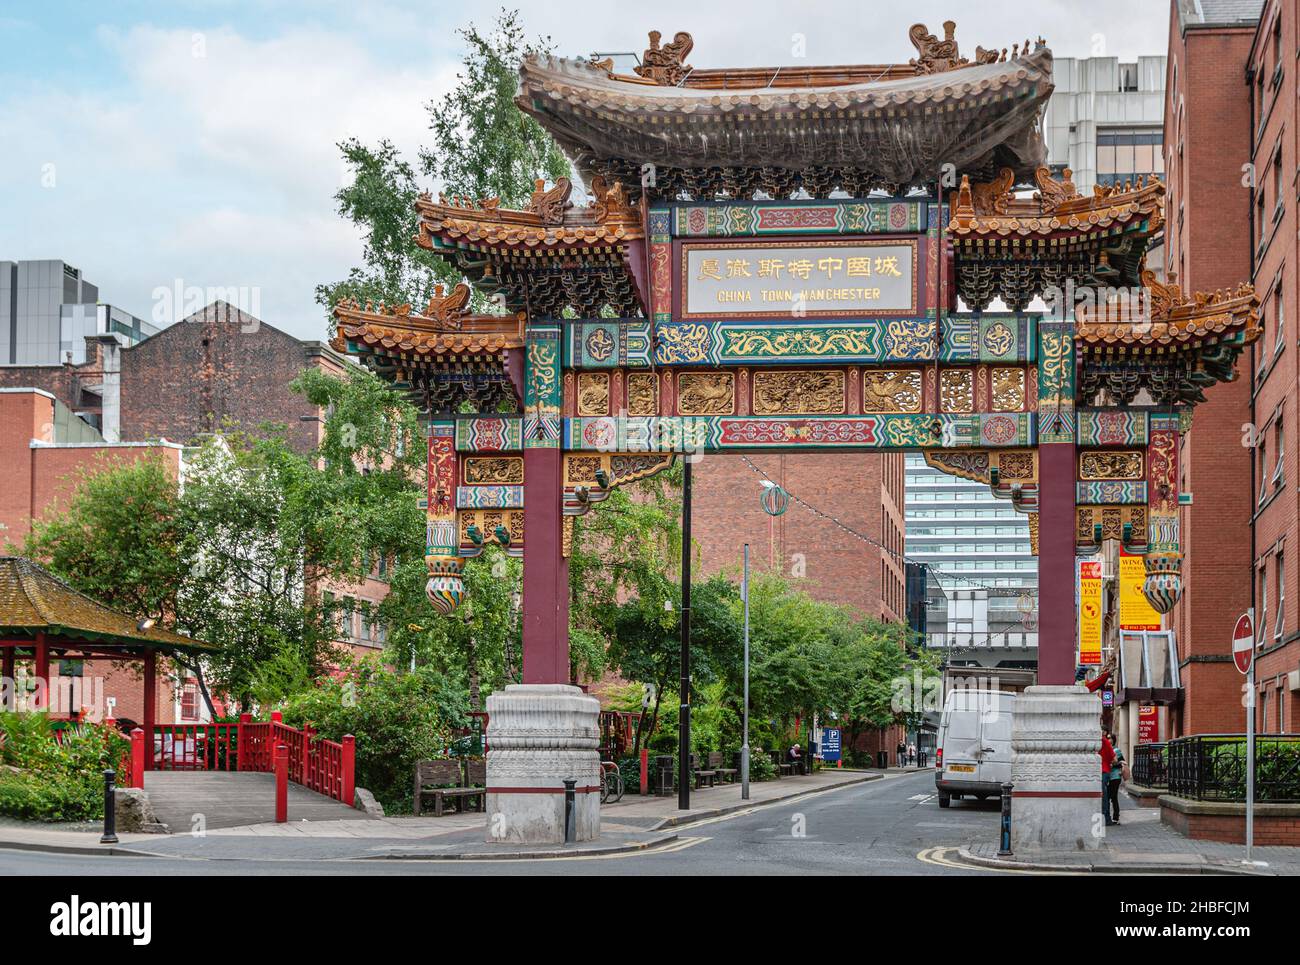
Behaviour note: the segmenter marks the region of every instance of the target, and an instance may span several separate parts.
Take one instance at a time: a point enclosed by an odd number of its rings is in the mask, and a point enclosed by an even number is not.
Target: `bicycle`
[[[600,803],[617,803],[623,797],[625,790],[622,774],[617,764],[610,761],[601,761],[601,774]]]

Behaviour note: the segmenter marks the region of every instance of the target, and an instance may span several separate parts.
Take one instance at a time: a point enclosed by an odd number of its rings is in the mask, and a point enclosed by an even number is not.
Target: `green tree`
[[[466,44],[463,69],[447,98],[427,104],[435,144],[419,149],[420,172],[445,193],[478,199],[496,196],[503,207],[522,207],[528,202],[536,178],[554,179],[571,173],[571,166],[548,133],[514,105],[519,63],[527,52],[550,50],[549,39],[527,42],[515,11],[501,10],[490,34],[472,24],[458,32]],[[316,300],[328,310],[344,297],[393,304],[425,305],[437,284],[454,285],[462,279],[459,269],[413,242],[417,227],[415,204],[420,190],[414,168],[387,139],[369,147],[353,138],[337,145],[354,176],[335,196],[340,214],[364,231],[363,265],[353,268],[346,279],[316,287]]]
[[[296,453],[284,439],[282,427],[266,426],[259,437],[236,432],[208,439],[188,456],[184,488],[159,464],[104,465],[81,480],[65,512],[36,524],[25,548],[82,591],[139,617],[149,616],[218,647],[203,663],[212,684],[243,706],[298,685],[338,659],[332,645],[341,603],[319,592],[324,584],[356,585],[366,578],[378,556],[422,557],[424,514],[419,505],[423,442],[413,408],[389,385],[358,369],[342,379],[307,372],[294,387],[330,411],[319,453]]]

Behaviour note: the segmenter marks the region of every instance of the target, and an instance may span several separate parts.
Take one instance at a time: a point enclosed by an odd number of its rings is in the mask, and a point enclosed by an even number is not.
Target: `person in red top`
[[[1101,761],[1101,777],[1102,793],[1101,797],[1106,826],[1110,826],[1115,823],[1111,818],[1110,810],[1107,804],[1109,800],[1109,786],[1111,779],[1111,772],[1114,762],[1115,756],[1113,747],[1107,735],[1103,733],[1101,739],[1100,755]]]

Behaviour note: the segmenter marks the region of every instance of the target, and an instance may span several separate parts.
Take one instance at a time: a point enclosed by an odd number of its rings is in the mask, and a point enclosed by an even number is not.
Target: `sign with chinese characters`
[[[790,242],[779,246],[752,246],[686,242],[681,245],[680,318],[750,317],[755,318],[842,317],[918,314],[917,241]]]
[[[1102,596],[1101,561],[1079,561],[1079,642],[1080,654],[1079,665],[1084,666],[1099,666],[1102,662],[1101,654],[1102,644]]]
[[[1131,555],[1121,551],[1119,562],[1119,606],[1120,626],[1121,630],[1152,630],[1157,631],[1161,629],[1161,616],[1151,605],[1143,591],[1143,585],[1146,578],[1145,557],[1138,555]]]

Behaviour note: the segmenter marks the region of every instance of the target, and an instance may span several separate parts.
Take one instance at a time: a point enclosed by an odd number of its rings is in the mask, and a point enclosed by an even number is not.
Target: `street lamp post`
[[[749,704],[749,631],[750,615],[749,592],[749,544],[745,543],[743,550],[742,595],[744,611],[743,695],[743,726],[741,756],[742,799],[749,800],[750,794]]]
[[[684,455],[682,529],[682,557],[681,578],[682,582],[680,670],[679,693],[679,809],[687,811],[690,807],[690,611],[691,571],[691,512],[692,468],[690,452]]]

